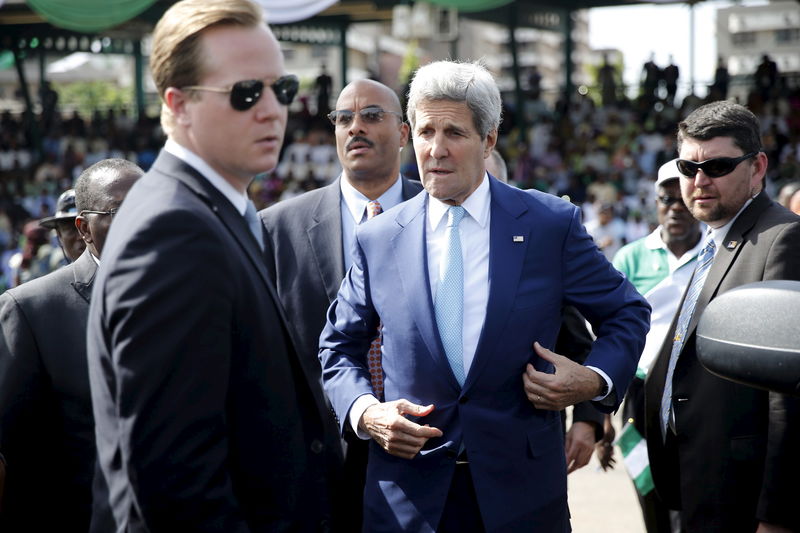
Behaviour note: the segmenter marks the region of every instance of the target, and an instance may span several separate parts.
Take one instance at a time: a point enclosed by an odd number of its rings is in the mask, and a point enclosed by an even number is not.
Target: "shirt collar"
[[[663,240],[661,236],[662,225],[659,225],[655,230],[645,237],[645,244],[647,248],[652,250],[659,249],[666,249],[666,245]]]
[[[714,241],[717,250],[720,249],[727,234],[738,217],[742,212],[753,200],[753,198],[749,198],[742,207],[730,221],[720,228],[710,228],[709,230],[710,234]]]
[[[479,187],[469,195],[461,205],[470,216],[479,224],[481,228],[485,228],[488,220],[490,201],[490,189],[489,182],[486,172]],[[438,227],[448,210],[451,206],[429,195],[428,216],[429,227],[434,230]]]
[[[701,237],[692,249],[688,250],[680,257],[676,257],[668,248],[661,235],[662,225],[660,225],[651,233],[645,237],[645,244],[647,248],[652,250],[663,249],[670,257],[674,257],[678,261],[677,266],[681,266],[687,263],[697,256],[704,246],[707,230],[701,231]],[[702,222],[701,228],[705,226]]]
[[[363,219],[367,203],[371,200],[360,192],[351,184],[343,172],[340,181],[340,187],[343,199],[348,212],[351,214],[356,224],[359,224]],[[383,211],[390,209],[402,202],[402,181],[399,176],[393,184],[377,200],[380,204]]]
[[[181,145],[169,137],[164,146],[164,150],[183,161],[199,172],[221,193],[230,201],[240,214],[244,215],[247,207],[248,198],[246,194],[242,194],[237,190],[226,180],[199,156],[187,148]]]

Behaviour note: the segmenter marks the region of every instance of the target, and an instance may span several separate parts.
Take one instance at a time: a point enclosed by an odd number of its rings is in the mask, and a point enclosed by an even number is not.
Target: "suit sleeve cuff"
[[[595,397],[590,401],[601,402],[610,396],[613,390],[613,383],[610,378],[605,372],[600,369],[596,367],[587,365],[586,367],[594,371],[600,375],[604,380],[606,384],[606,388],[605,393]]]
[[[370,438],[369,434],[361,430],[359,426],[359,422],[366,409],[372,405],[380,403],[378,399],[371,394],[363,394],[354,401],[349,412],[349,418],[351,426],[357,436],[363,440],[369,440]]]

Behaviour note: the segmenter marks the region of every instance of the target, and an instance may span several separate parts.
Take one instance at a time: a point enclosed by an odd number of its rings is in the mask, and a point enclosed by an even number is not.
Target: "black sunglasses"
[[[672,196],[657,196],[660,203],[666,207],[670,207],[672,204],[677,203],[683,204],[683,199],[679,196],[674,197]]]
[[[709,159],[702,162],[697,162],[681,159],[677,159],[677,167],[681,174],[690,178],[694,178],[699,170],[703,170],[706,176],[710,178],[718,178],[726,175],[732,172],[741,162],[757,155],[760,152],[751,152],[739,157],[722,157]]]
[[[261,97],[265,83],[261,80],[243,80],[233,84],[231,88],[224,88],[205,86],[186,86],[183,90],[205,91],[221,93],[230,93],[230,104],[233,109],[239,111],[246,111],[255,105]],[[295,75],[284,75],[269,85],[280,104],[289,106],[298,92],[299,80]]]
[[[373,124],[382,122],[385,115],[390,114],[397,116],[402,123],[403,119],[402,114],[392,111],[388,111],[376,106],[371,106],[362,109],[357,112],[361,119],[368,124]],[[353,120],[356,112],[349,110],[335,110],[326,115],[335,126],[347,127]]]
[[[85,214],[95,214],[107,216],[115,216],[118,210],[117,208],[113,208],[107,211],[88,210],[84,210],[80,211],[79,216],[83,216]]]

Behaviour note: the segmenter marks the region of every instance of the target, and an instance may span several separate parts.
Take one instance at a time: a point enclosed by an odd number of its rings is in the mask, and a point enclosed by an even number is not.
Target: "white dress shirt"
[[[211,167],[199,156],[170,138],[168,138],[164,146],[165,151],[180,159],[196,170],[206,178],[210,184],[226,197],[243,217],[247,207],[248,197],[233,187],[230,183]]]
[[[726,246],[731,243],[730,248],[734,248],[742,243],[734,242],[724,242],[725,237],[738,217],[747,206],[750,205],[755,197],[748,199],[742,207],[730,221],[720,228],[710,228],[710,232],[715,244],[716,250],[720,250],[722,246]]]
[[[459,224],[464,270],[464,312],[462,329],[464,370],[466,375],[473,360],[485,318],[488,299],[488,284],[490,216],[490,197],[489,182],[485,174],[482,183],[463,203],[466,214]],[[431,294],[435,301],[438,282],[440,275],[439,270],[441,254],[445,245],[446,229],[446,214],[449,206],[428,195],[426,239],[429,281],[431,285]],[[359,429],[358,424],[364,412],[369,406],[379,402],[372,394],[366,394],[357,398],[351,407],[349,414],[351,425],[359,437],[365,440],[370,438],[368,434]]]
[[[463,298],[463,326],[462,330],[463,352],[463,365],[465,376],[469,373],[486,316],[489,287],[490,213],[490,192],[488,180],[485,175],[479,187],[461,204],[466,212],[458,227],[460,234],[464,275]],[[433,301],[436,301],[438,282],[441,276],[440,270],[442,253],[447,244],[446,238],[447,216],[449,205],[429,196],[428,200],[426,242],[428,265],[428,273]]]

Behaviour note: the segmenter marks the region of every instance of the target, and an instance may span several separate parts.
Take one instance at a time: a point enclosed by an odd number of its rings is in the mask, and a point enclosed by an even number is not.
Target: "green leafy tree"
[[[125,107],[129,108],[133,107],[133,94],[131,89],[119,87],[116,83],[105,81],[84,81],[71,83],[53,84],[59,96],[59,106],[62,111],[73,110],[79,111],[82,115],[87,116],[97,109],[104,110],[113,108],[118,109]]]

